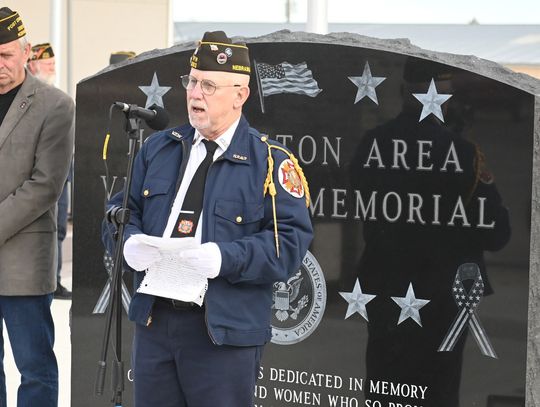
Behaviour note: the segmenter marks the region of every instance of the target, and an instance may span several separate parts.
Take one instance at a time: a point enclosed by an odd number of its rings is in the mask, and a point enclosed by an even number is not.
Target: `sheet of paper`
[[[189,302],[194,302],[201,306],[202,304],[207,287],[207,279],[191,269],[184,268],[179,264],[177,255],[169,255],[163,257],[161,261],[152,266],[146,271],[146,275],[137,291],[143,293]]]
[[[160,251],[165,252],[175,252],[196,247],[197,243],[193,237],[173,238],[167,238],[142,234],[136,234],[131,236],[140,242],[152,246],[157,247]]]
[[[143,293],[189,302],[194,302],[201,306],[202,304],[207,287],[207,279],[199,274],[193,269],[182,267],[179,258],[179,253],[183,250],[196,247],[197,244],[193,238],[166,238],[144,235],[133,235],[133,237],[145,244],[152,246],[157,247],[162,255],[161,260],[149,267],[141,284],[137,291]]]

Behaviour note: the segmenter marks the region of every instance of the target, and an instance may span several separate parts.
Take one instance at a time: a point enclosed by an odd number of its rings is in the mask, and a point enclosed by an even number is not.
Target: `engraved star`
[[[412,283],[410,283],[405,297],[391,297],[395,303],[401,307],[401,311],[399,319],[397,325],[409,318],[412,318],[419,326],[423,326],[422,325],[419,312],[420,309],[430,302],[430,300],[420,299],[416,299]]]
[[[374,102],[378,105],[378,102],[376,93],[375,88],[383,82],[387,78],[383,77],[373,77],[370,70],[369,64],[370,63],[366,62],[362,76],[356,76],[348,77],[358,88],[355,100],[355,104],[365,97],[368,97]]]
[[[349,303],[346,314],[345,319],[357,312],[367,321],[369,322],[366,308],[366,304],[368,303],[377,296],[363,293],[361,289],[360,284],[357,278],[352,292],[339,292],[339,294]]]
[[[163,96],[172,88],[168,86],[159,86],[159,84],[156,72],[154,72],[153,78],[151,84],[148,86],[138,86],[141,91],[147,95],[147,99],[145,104],[145,108],[148,108],[154,104],[163,108],[164,108],[163,100]]]
[[[421,102],[423,106],[419,122],[421,121],[430,114],[433,114],[443,122],[444,120],[441,108],[442,104],[453,96],[450,94],[438,94],[437,91],[434,80],[432,79],[429,86],[428,92],[425,94],[413,94],[414,97]]]

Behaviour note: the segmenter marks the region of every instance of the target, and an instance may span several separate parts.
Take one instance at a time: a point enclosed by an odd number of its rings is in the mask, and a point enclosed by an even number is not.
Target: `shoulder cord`
[[[275,195],[276,197],[277,192],[273,178],[274,162],[271,149],[276,149],[285,153],[293,163],[295,169],[301,180],[305,195],[306,207],[309,207],[310,200],[310,196],[308,183],[303,171],[294,155],[285,149],[279,146],[269,144],[265,136],[260,139],[267,144],[268,152],[268,171],[263,190],[263,196],[265,196],[269,193],[272,200],[272,204],[274,227],[274,233],[277,257],[280,257],[278,232],[276,208]]]

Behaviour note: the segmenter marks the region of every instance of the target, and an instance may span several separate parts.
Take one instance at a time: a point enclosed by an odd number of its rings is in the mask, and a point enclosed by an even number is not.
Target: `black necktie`
[[[200,216],[202,210],[205,182],[208,170],[210,165],[213,161],[213,156],[218,146],[214,141],[202,140],[206,148],[207,154],[197,169],[191,181],[186,193],[175,227],[172,232],[171,237],[190,237],[194,236]]]

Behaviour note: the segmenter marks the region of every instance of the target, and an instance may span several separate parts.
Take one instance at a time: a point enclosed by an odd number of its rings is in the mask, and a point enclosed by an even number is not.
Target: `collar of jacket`
[[[32,102],[34,94],[41,88],[48,86],[36,78],[25,68],[25,78],[11,105],[8,110],[0,127],[0,149],[7,138],[27,111]]]
[[[231,143],[223,155],[219,157],[220,160],[225,159],[238,164],[250,164],[250,149],[249,124],[246,118],[242,115],[235,132],[232,138]],[[168,133],[168,137],[181,142],[188,141],[190,146],[196,130],[189,124],[188,124],[172,129]]]

